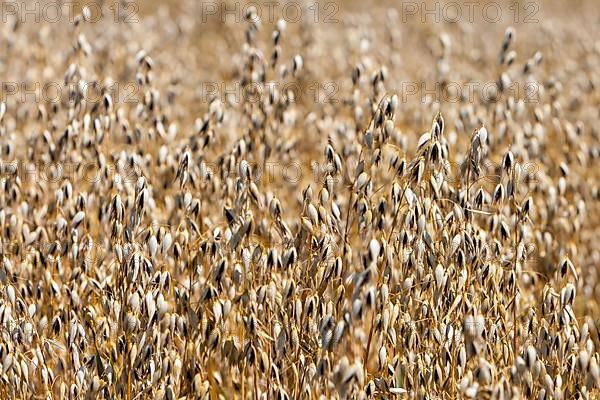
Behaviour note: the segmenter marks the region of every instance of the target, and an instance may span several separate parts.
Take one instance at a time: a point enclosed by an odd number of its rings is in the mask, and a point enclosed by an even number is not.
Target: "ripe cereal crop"
[[[600,397],[600,186],[600,15],[595,1],[475,3],[473,14],[447,14],[463,3],[436,2],[425,14],[420,3],[338,1],[276,4],[242,2],[156,1],[132,2],[123,0],[54,4],[63,13],[50,19],[48,1],[3,2],[0,46],[0,399],[521,399],[592,399]],[[491,18],[490,4],[501,10],[499,19]]]

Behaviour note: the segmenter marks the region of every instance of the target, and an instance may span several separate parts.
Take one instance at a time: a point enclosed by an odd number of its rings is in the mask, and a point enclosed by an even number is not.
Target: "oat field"
[[[595,1],[486,1],[475,2],[323,1],[71,1],[1,1],[0,52],[0,399],[17,399],[592,399],[600,397],[600,9]]]

